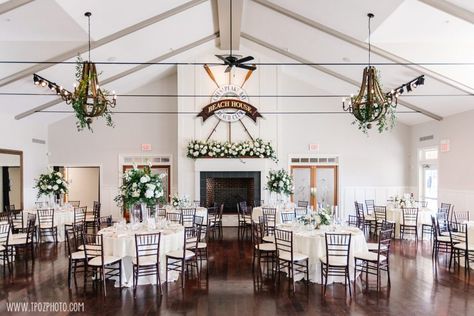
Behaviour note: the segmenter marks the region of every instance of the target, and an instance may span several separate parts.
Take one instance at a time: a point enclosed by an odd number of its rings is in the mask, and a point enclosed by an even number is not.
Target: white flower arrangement
[[[39,177],[36,181],[34,188],[38,189],[37,197],[53,195],[60,194],[64,194],[68,192],[68,185],[67,180],[63,179],[63,175],[59,172],[54,171],[52,168],[48,168],[48,173],[42,174]]]
[[[171,205],[175,208],[180,208],[184,207],[189,204],[189,198],[185,195],[182,197],[180,197],[178,193],[175,193],[171,198]]]
[[[201,158],[269,158],[275,161],[278,161],[275,151],[269,142],[265,142],[260,139],[255,139],[255,141],[246,141],[235,143],[228,142],[206,141],[192,140],[187,147],[187,157],[194,159]]]
[[[320,225],[330,225],[331,216],[330,214],[330,210],[326,209],[320,209],[316,212],[314,212],[307,215],[303,216],[298,219],[298,222],[301,223],[306,226],[307,225],[313,225],[315,228],[319,228]]]
[[[150,207],[154,206],[158,203],[164,202],[164,195],[162,179],[165,175],[161,174],[161,175],[152,174],[149,166],[145,167],[142,169],[137,169],[135,165],[134,168],[125,172],[122,177],[123,182],[120,188],[120,194],[114,198],[118,206],[123,206],[130,208],[134,205],[143,203]]]
[[[271,170],[267,176],[267,184],[266,189],[272,192],[288,196],[293,194],[293,180],[286,170],[282,169],[277,171]]]

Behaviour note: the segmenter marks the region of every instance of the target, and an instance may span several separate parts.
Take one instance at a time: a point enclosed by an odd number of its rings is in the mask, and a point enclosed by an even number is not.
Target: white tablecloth
[[[54,223],[57,227],[58,235],[58,241],[61,242],[65,240],[64,228],[65,224],[70,225],[74,223],[74,208],[59,208],[54,210]],[[23,211],[23,224],[26,229],[27,225],[27,218],[29,213],[37,215],[36,218],[36,225],[38,225],[38,214],[36,209],[29,209]],[[46,240],[49,241],[53,241],[52,237],[47,237]]]
[[[196,207],[196,214],[194,215],[198,216],[203,217],[203,224],[205,224],[207,225],[208,212],[207,208],[201,207]],[[178,213],[181,211],[178,209],[176,209],[170,206],[166,206],[168,207],[165,207],[167,213]]]
[[[395,222],[396,224],[395,238],[400,238],[400,224],[403,224],[403,213],[401,208],[394,208],[387,205],[387,220]],[[432,225],[431,218],[432,215],[436,215],[436,211],[426,208],[419,208],[418,215],[418,233],[421,238],[421,229],[423,224],[428,225]]]
[[[281,213],[294,213],[294,207],[287,207],[289,208],[281,207],[275,207],[267,206],[269,207],[264,206],[262,209],[262,207],[254,207],[252,211],[252,218],[254,222],[259,222],[259,217],[264,215],[263,214],[263,208],[272,208],[276,208],[276,224],[282,224]]]
[[[328,232],[329,227],[324,227],[321,229],[308,231],[300,226],[291,224],[282,224],[277,228],[293,231],[293,241],[294,251],[300,253],[307,255],[309,258],[309,277],[311,282],[320,283],[321,281],[321,268],[320,257],[326,256],[325,239],[325,232]],[[352,235],[351,239],[349,264],[350,264],[349,274],[352,281],[353,280],[354,262],[354,253],[368,251],[366,240],[362,231],[353,227],[338,227],[335,232],[338,233],[351,233]],[[340,282],[344,283],[344,277],[330,277],[328,280],[328,284],[335,282]],[[296,276],[296,280],[301,279],[305,276],[302,274]]]
[[[160,274],[161,282],[164,283],[166,279],[166,253],[176,250],[182,249],[184,241],[184,231],[182,225],[174,225],[164,229],[148,230],[144,224],[138,230],[131,230],[131,225],[128,230],[117,229],[116,227],[110,227],[100,230],[99,233],[103,235],[104,247],[104,255],[113,256],[122,258],[122,286],[131,287],[133,284],[133,268],[132,259],[136,255],[134,234],[143,234],[161,232],[160,247]],[[156,275],[139,277],[138,284],[156,284]],[[173,271],[168,274],[168,281],[174,281],[178,279],[178,273]]]

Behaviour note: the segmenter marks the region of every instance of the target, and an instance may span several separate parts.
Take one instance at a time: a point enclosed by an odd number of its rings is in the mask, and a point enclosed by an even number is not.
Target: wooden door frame
[[[316,186],[317,180],[317,173],[316,171],[318,168],[323,169],[334,169],[334,184],[335,188],[334,197],[334,206],[338,206],[338,201],[339,193],[338,195],[339,187],[338,179],[339,165],[290,165],[291,176],[293,173],[293,169],[305,169],[310,168],[310,184],[311,188],[318,187]],[[316,195],[312,197],[310,192],[310,205],[317,205],[317,199],[318,193],[316,190]],[[293,193],[291,196],[291,201],[295,203]]]
[[[153,164],[149,167],[152,168],[160,168],[167,169],[168,175],[167,188],[168,186],[168,196],[166,197],[166,201],[170,202],[171,186],[171,165],[153,165]],[[124,164],[122,166],[122,174],[126,172],[125,171],[130,169],[134,167],[134,165]],[[149,165],[137,165],[136,167],[141,169]]]

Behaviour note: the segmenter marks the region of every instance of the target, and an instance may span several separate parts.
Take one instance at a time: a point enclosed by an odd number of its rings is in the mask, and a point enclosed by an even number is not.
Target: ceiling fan
[[[254,57],[250,56],[243,57],[239,55],[232,55],[232,41],[233,43],[232,34],[233,34],[232,29],[232,0],[229,0],[230,4],[230,51],[229,55],[214,55],[225,63],[223,64],[228,66],[225,70],[226,73],[230,71],[232,67],[236,67],[254,71],[257,67],[254,65],[244,64],[249,61],[254,60]]]

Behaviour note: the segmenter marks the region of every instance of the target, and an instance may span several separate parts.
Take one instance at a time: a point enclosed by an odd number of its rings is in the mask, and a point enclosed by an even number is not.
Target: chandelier
[[[387,93],[384,93],[379,82],[377,70],[371,63],[371,42],[370,38],[371,32],[371,20],[375,15],[368,12],[368,66],[364,68],[361,86],[359,92],[356,96],[353,95],[349,98],[343,98],[343,110],[352,113],[356,119],[355,123],[359,123],[359,128],[366,132],[367,129],[372,129],[372,122],[377,122],[379,133],[393,127],[395,117],[394,110],[398,103],[398,96],[403,93],[405,89],[409,92],[418,86],[424,84],[424,74],[394,89]]]
[[[117,97],[114,91],[110,93],[99,86],[98,74],[95,63],[91,62],[90,54],[91,50],[90,21],[91,13],[87,11],[84,15],[88,18],[88,61],[82,61],[79,56],[76,68],[76,78],[79,82],[74,84],[74,91],[71,92],[59,85],[37,74],[33,74],[34,84],[43,87],[47,87],[59,96],[67,104],[71,104],[78,120],[77,125],[79,131],[86,127],[91,130],[90,124],[92,123],[92,118],[104,117],[108,126],[113,126],[110,109],[115,107]]]

